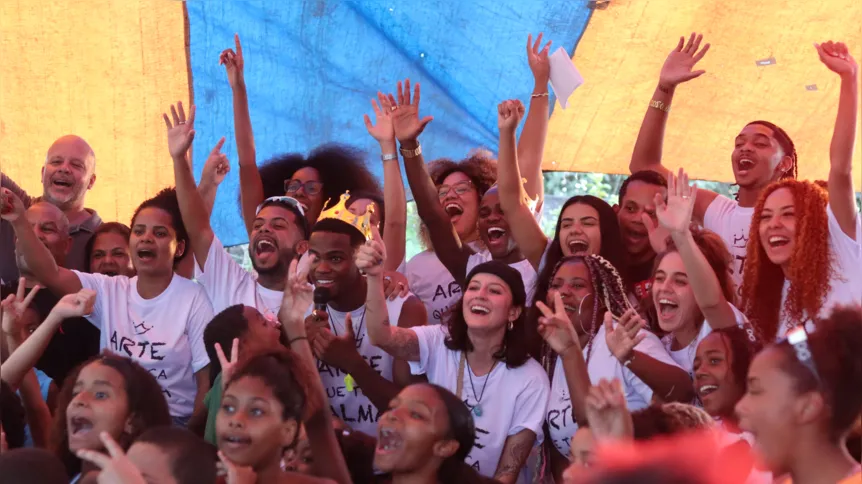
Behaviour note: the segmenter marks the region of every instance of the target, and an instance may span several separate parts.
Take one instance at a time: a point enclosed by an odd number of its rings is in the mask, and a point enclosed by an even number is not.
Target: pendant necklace
[[[472,409],[472,411],[476,417],[481,417],[483,412],[482,410],[481,401],[483,397],[492,372],[496,366],[497,361],[494,362],[490,370],[487,374],[484,382],[482,386],[481,393],[477,394],[474,384],[472,376],[473,373],[468,360],[466,362],[469,378],[474,397],[476,400],[476,405]]]

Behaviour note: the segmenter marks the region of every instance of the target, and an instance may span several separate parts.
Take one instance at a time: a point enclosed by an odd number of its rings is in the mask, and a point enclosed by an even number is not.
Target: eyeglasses
[[[286,196],[274,196],[267,199],[256,208],[256,216],[266,206],[272,204],[278,204],[286,206],[291,209],[297,211],[303,219],[305,216],[304,211],[300,203],[294,198]]]
[[[305,193],[312,196],[320,193],[324,183],[317,181],[309,181],[304,183],[299,180],[286,180],[284,183],[284,188],[285,192],[290,194],[297,193],[302,187]]]
[[[455,194],[458,196],[465,194],[473,190],[473,183],[469,180],[465,180],[454,184],[450,186],[448,185],[440,185],[437,190],[438,192],[438,197],[441,199],[445,198],[448,194],[450,190],[454,190]]]
[[[796,355],[797,360],[805,366],[811,371],[818,383],[821,381],[808,342],[808,334],[804,326],[798,326],[788,332],[786,337],[783,341],[787,341],[793,349]]]

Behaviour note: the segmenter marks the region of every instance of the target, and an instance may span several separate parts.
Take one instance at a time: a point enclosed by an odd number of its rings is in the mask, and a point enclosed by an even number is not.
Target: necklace
[[[476,405],[472,409],[472,411],[476,417],[481,417],[483,412],[482,413],[481,401],[484,395],[487,384],[498,361],[494,361],[493,365],[488,373],[482,386],[481,393],[476,392],[472,376],[473,373],[469,363],[466,358],[466,356],[462,356],[466,362],[470,382],[473,395],[476,400]]]
[[[280,309],[280,305],[275,308],[271,308],[265,303],[261,294],[258,286],[262,287],[259,282],[255,282],[255,297],[258,310],[263,309],[264,311],[262,314],[268,321],[274,324],[278,323],[278,313]]]

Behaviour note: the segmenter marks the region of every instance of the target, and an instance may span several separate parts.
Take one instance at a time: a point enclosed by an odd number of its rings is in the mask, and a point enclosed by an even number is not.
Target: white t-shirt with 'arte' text
[[[203,332],[213,317],[212,306],[203,288],[192,281],[175,274],[168,287],[159,295],[151,299],[143,299],[137,291],[137,277],[111,276],[75,272],[84,288],[95,290],[97,294],[93,312],[85,317],[101,331],[100,348],[134,360],[150,372],[161,386],[173,417],[187,417],[193,414],[197,386],[194,374],[210,363],[203,343]]]

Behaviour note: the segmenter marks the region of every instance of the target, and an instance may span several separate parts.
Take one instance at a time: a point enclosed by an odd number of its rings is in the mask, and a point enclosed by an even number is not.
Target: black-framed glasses
[[[320,193],[323,187],[323,183],[318,181],[308,181],[304,183],[299,180],[286,180],[284,183],[284,189],[285,193],[292,194],[297,193],[302,187],[305,193],[312,196]]]
[[[438,196],[441,200],[449,194],[450,190],[454,190],[454,193],[458,196],[463,195],[473,190],[474,186],[471,180],[463,180],[463,181],[456,183],[452,185],[441,185],[437,188]]]
[[[305,214],[303,209],[300,203],[295,199],[291,197],[287,196],[276,196],[265,199],[256,209],[256,216],[266,205],[273,204],[278,204],[287,206],[292,209],[296,211],[304,218]]]
[[[821,381],[813,356],[808,343],[808,333],[803,324],[790,330],[782,341],[789,343],[795,353],[797,360],[805,366],[811,371],[818,383],[822,382]]]

